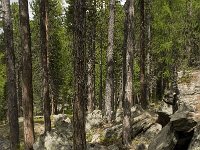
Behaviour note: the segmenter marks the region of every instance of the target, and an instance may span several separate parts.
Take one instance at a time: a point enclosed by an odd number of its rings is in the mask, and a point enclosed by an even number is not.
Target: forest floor
[[[135,122],[134,126],[133,124],[134,131],[138,131],[138,133],[134,133],[133,134],[132,136],[136,136],[134,134],[137,134],[137,138],[133,139],[132,144],[133,145],[138,145],[141,141],[147,145],[152,141],[150,134],[154,133],[156,129],[160,127],[156,124],[154,119],[156,114],[156,110],[160,107],[160,103],[151,103],[149,111],[137,113],[139,114],[134,118],[133,117],[133,122]],[[118,123],[110,125],[105,124],[105,121],[102,125],[89,130],[89,132],[87,132],[87,140],[90,144],[94,144],[93,143],[105,146],[115,145],[120,148],[121,142],[122,141],[117,138],[116,138],[121,130],[121,120],[120,123]],[[198,92],[200,92],[200,70],[194,70],[189,73],[193,75],[191,76],[182,76],[180,71],[179,76],[179,89],[181,93],[184,93],[182,100],[191,106],[195,105],[200,112],[200,102],[195,100],[200,100],[200,96]],[[8,146],[9,144],[9,127],[8,123],[0,123],[0,150],[8,150],[6,149],[1,149],[2,145],[6,143]],[[44,120],[42,116],[35,116],[34,119],[34,124],[35,134],[36,140],[44,131]],[[22,144],[23,142],[23,118],[19,118],[20,134],[20,140]],[[146,132],[147,131],[141,132],[140,126],[143,125],[143,128],[149,127],[149,123],[155,125],[152,131]],[[99,121],[97,120],[99,114],[97,112],[96,116],[93,116],[95,121]],[[92,119],[91,119],[89,124],[93,124]],[[121,113],[118,119],[122,119]],[[103,135],[105,139],[103,141],[102,139]],[[148,115],[142,115],[146,113]],[[54,128],[54,123],[52,123],[52,124]],[[142,134],[139,134],[138,135],[139,131]],[[54,121],[52,118],[52,122]],[[154,134],[152,137],[155,136]],[[115,134],[114,136],[112,135]]]
[[[9,143],[9,127],[8,123],[2,122],[0,123],[0,150],[4,150],[5,149],[1,149],[1,147],[4,147],[2,146],[1,145],[2,143],[3,145],[5,141],[6,145],[8,141]],[[44,120],[43,118],[39,118],[38,120],[37,116],[35,119],[34,117],[34,126],[35,136],[36,138],[44,132]],[[22,119],[24,118],[20,117],[19,120],[19,127],[20,143],[22,144],[24,140],[23,137],[23,121]]]

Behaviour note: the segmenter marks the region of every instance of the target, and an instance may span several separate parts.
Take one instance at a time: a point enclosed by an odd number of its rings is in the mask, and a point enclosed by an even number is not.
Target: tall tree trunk
[[[114,104],[114,62],[113,57],[114,39],[114,27],[115,9],[115,0],[110,0],[110,12],[109,17],[108,34],[108,40],[107,57],[107,67],[106,84],[105,102],[105,113],[108,122],[111,122],[113,113],[112,115],[112,113]]]
[[[150,53],[151,47],[151,11],[150,13],[151,5],[151,0],[147,0],[146,3],[146,11],[147,11],[146,15],[147,13],[146,18],[146,25],[147,29],[146,27],[147,39],[146,37],[147,41],[147,46],[146,50],[147,56],[146,54],[147,59],[146,64],[147,72],[147,76],[146,78],[148,81],[146,85],[147,85],[147,94],[146,92],[147,97],[147,101],[149,101],[151,98],[150,94],[152,89],[151,90],[152,86],[151,71],[151,57]]]
[[[10,136],[10,148],[11,150],[15,150],[19,149],[19,133],[18,114],[17,95],[16,87],[16,83],[15,64],[14,46],[13,41],[13,33],[11,15],[10,4],[10,0],[4,0],[2,1],[3,13],[4,11],[3,18],[4,39],[6,51],[6,65],[7,71],[6,69],[7,81],[7,93],[8,111],[9,118]]]
[[[125,6],[126,17],[125,26],[125,35],[124,39],[126,40],[125,43],[125,54],[123,60],[124,58],[125,65],[122,66],[125,67],[124,75],[125,83],[124,81],[125,86],[123,104],[124,115],[123,124],[123,133],[122,135],[123,143],[125,146],[129,146],[131,141],[131,126],[130,122],[131,114],[131,108],[133,100],[133,56],[134,42],[133,44],[134,39],[134,35],[133,31],[134,23],[134,1],[132,0],[127,0]]]
[[[21,78],[22,68],[21,63],[20,63],[17,70],[17,82],[16,80],[17,88],[17,93],[18,107],[18,114],[20,117],[23,116],[22,101],[22,93]]]
[[[140,86],[141,90],[141,100],[140,100],[142,108],[145,109],[146,109],[148,104],[147,99],[147,92],[146,81],[145,64],[146,58],[145,47],[146,49],[145,44],[146,44],[145,41],[145,13],[144,0],[141,0],[140,3],[141,18],[140,31],[140,78],[141,88]]]
[[[92,112],[95,108],[95,47],[96,31],[96,20],[95,22],[96,16],[96,0],[89,0],[88,5],[88,14],[87,18],[88,22],[88,29],[87,38],[88,40],[87,45],[88,55],[88,59],[87,70],[88,68],[87,90],[88,108],[88,112]]]
[[[24,135],[25,149],[27,150],[31,150],[33,149],[34,137],[34,131],[33,112],[33,98],[32,79],[32,65],[31,46],[31,39],[30,30],[28,4],[28,0],[19,0],[19,4],[20,24],[21,34],[22,46],[22,50],[23,54],[22,59],[23,59],[22,64],[22,98],[23,102],[24,118]]]
[[[100,32],[100,64],[99,62],[100,66],[100,78],[99,93],[99,108],[100,110],[104,110],[104,106],[103,93],[103,34],[104,33]],[[101,0],[101,8],[100,10],[101,14],[99,15],[103,16],[103,1],[105,0]],[[101,16],[100,25],[100,31],[102,31],[103,20]]]
[[[86,77],[85,54],[86,56],[85,45],[85,27],[86,9],[85,11],[86,4],[85,0],[75,0],[74,3],[74,23],[73,28],[74,26],[73,40],[74,66],[74,93],[75,91],[73,106],[73,130],[74,128],[73,135],[73,149],[76,150],[85,150],[86,148],[86,139],[85,126],[85,122],[86,94],[86,86],[85,81]]]
[[[41,56],[42,61],[42,65],[43,81],[43,109],[44,113],[45,129],[45,133],[51,130],[51,125],[50,114],[51,116],[50,105],[49,88],[49,79],[48,62],[48,0],[40,0],[40,35],[41,41],[40,45],[41,47],[41,52],[42,58]]]
[[[99,95],[99,109],[102,110],[103,110],[103,67],[102,69],[103,65],[102,66],[103,59],[103,55],[102,57],[103,53],[102,55],[103,47],[103,36],[101,31],[100,36],[101,36],[100,39],[100,80]]]

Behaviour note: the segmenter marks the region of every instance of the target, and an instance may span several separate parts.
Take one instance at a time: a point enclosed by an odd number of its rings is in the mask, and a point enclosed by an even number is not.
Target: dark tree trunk
[[[11,15],[10,4],[10,0],[3,0],[2,3],[2,7],[4,12],[3,17],[4,18],[3,23],[4,34],[4,38],[6,53],[6,65],[7,71],[6,69],[7,81],[7,87],[6,89],[7,93],[7,97],[6,97],[8,104],[8,114],[9,118],[10,136],[10,148],[11,150],[15,150],[19,149],[19,144],[20,146],[19,139],[19,133],[18,114],[17,95],[16,87],[16,83],[15,64],[14,46],[13,41],[13,33]]]
[[[88,10],[87,21],[88,19],[87,25],[88,23],[87,30],[88,31],[87,36],[88,42],[87,42],[88,60],[87,68],[88,70],[87,89],[87,93],[88,105],[87,103],[88,108],[88,112],[92,112],[95,108],[95,50],[96,28],[96,1],[90,0],[89,0],[88,5]]]
[[[107,57],[107,68],[106,83],[105,100],[105,113],[108,122],[111,122],[113,113],[112,115],[112,113],[114,104],[114,62],[113,57],[114,39],[114,27],[115,9],[115,0],[110,0],[110,12],[109,17],[108,34],[108,40]]]
[[[41,60],[42,65],[43,87],[43,96],[42,94],[43,102],[43,107],[45,126],[45,133],[51,130],[51,125],[50,114],[51,116],[50,105],[49,88],[49,79],[48,62],[48,0],[40,0],[40,34],[41,44],[40,42],[41,50],[41,56],[42,62]]]
[[[146,65],[145,62],[146,58],[145,47],[145,13],[144,0],[141,0],[140,3],[141,18],[140,31],[140,78],[141,88],[140,86],[141,90],[141,98],[140,102],[143,109],[146,109],[148,104],[147,99],[147,93],[146,80],[145,65]]]
[[[150,13],[151,5],[151,0],[147,0],[146,3],[146,12],[147,10],[146,17],[146,27],[147,39],[146,37],[147,41],[147,46],[146,50],[147,56],[146,54],[147,59],[146,64],[147,71],[147,75],[146,77],[147,81],[148,81],[146,85],[147,87],[147,94],[146,92],[147,97],[147,101],[150,101],[151,97],[150,95],[152,90],[152,88],[151,90],[152,86],[151,83],[152,85],[151,70],[151,11]]]
[[[100,64],[99,62],[100,66],[100,79],[99,94],[99,108],[100,110],[104,110],[104,103],[105,105],[103,98],[103,34],[104,33],[100,32]],[[101,17],[103,14],[103,0],[101,2],[101,11],[100,9],[101,13]],[[100,25],[100,31],[102,31],[103,20],[100,20],[101,24]]]
[[[24,115],[24,137],[25,149],[27,150],[31,150],[33,149],[34,137],[34,131],[33,112],[33,98],[32,79],[32,64],[31,45],[31,40],[30,29],[28,9],[28,0],[19,0],[19,4],[20,24],[21,34],[22,46],[22,50],[23,54],[22,59],[23,59],[22,64],[22,96]]]
[[[86,77],[86,67],[85,58],[86,54],[85,47],[85,27],[86,11],[85,6],[86,8],[86,4],[85,0],[75,0],[74,3],[74,23],[73,27],[74,27],[73,39],[74,67],[74,93],[75,91],[73,106],[73,130],[74,128],[73,135],[73,149],[76,150],[85,150],[86,148],[86,139],[85,126],[85,122],[86,94],[86,85],[85,81]]]
[[[103,57],[102,55],[104,54],[102,54],[103,48],[103,36],[101,31],[100,35],[101,33],[100,42],[100,80],[99,95],[99,109],[102,110],[103,110],[103,67],[102,69],[103,65],[102,67]]]
[[[132,0],[127,0],[125,6],[126,19],[125,22],[125,32],[124,36],[125,44],[124,42],[125,46],[124,52],[125,50],[124,59],[123,57],[124,61],[125,64],[122,66],[125,67],[123,72],[125,88],[124,91],[123,108],[124,112],[123,127],[122,139],[125,146],[130,146],[131,142],[131,125],[130,121],[131,115],[131,108],[133,100],[133,56],[134,42],[133,44],[134,38],[134,34],[133,30],[134,24],[134,1]]]
[[[20,117],[23,116],[22,100],[22,90],[21,79],[22,69],[21,62],[17,70],[17,92],[18,106],[18,114]]]

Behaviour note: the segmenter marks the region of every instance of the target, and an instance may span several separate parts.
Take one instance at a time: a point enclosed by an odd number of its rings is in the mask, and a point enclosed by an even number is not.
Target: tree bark
[[[22,69],[21,62],[17,70],[17,82],[16,80],[17,84],[16,82],[17,86],[17,93],[18,107],[18,115],[19,117],[23,116],[22,100],[22,92],[21,77],[22,71],[21,67]]]
[[[22,57],[22,96],[24,115],[24,137],[25,149],[27,150],[31,150],[33,149],[34,137],[34,131],[33,112],[33,98],[32,79],[32,64],[31,45],[31,39],[30,30],[28,4],[28,0],[19,0],[19,5],[20,23],[21,35],[23,56]]]
[[[151,92],[149,91],[152,91],[152,87],[151,83],[152,85],[151,70],[151,11],[150,13],[151,5],[151,0],[147,0],[146,3],[147,4],[146,7],[147,14],[146,17],[146,25],[147,29],[146,27],[147,39],[146,37],[147,41],[147,49],[146,47],[147,56],[146,54],[147,59],[146,64],[147,72],[147,76],[146,78],[148,81],[146,85],[147,85],[147,94],[146,92],[147,97],[147,101],[150,101],[151,97],[150,94],[151,96]]]
[[[74,68],[74,92],[75,92],[73,104],[73,130],[74,128],[73,135],[73,149],[76,150],[85,150],[86,148],[86,139],[85,126],[85,122],[86,94],[86,85],[85,81],[86,77],[86,67],[85,58],[86,54],[85,47],[85,27],[86,11],[85,6],[86,8],[86,4],[85,0],[75,0],[74,5],[74,23],[73,27],[74,29],[73,38]]]
[[[10,131],[10,148],[11,150],[15,150],[19,149],[20,144],[19,141],[19,133],[18,114],[17,95],[16,82],[15,63],[14,47],[13,40],[13,33],[11,15],[10,4],[10,0],[4,0],[2,1],[3,17],[3,23],[4,35],[4,39],[6,51],[6,63],[7,87],[7,96],[6,96],[8,104],[9,125]]]
[[[40,0],[40,34],[41,44],[40,42],[41,50],[41,56],[42,62],[41,60],[42,66],[43,84],[43,107],[45,126],[45,134],[48,130],[48,133],[51,129],[51,125],[50,114],[51,116],[50,105],[49,88],[49,79],[48,62],[48,0]]]
[[[126,64],[122,66],[125,67],[123,73],[125,74],[123,75],[125,80],[124,84],[125,84],[123,104],[124,115],[123,124],[123,131],[122,136],[123,144],[126,146],[130,146],[131,142],[131,120],[130,122],[131,114],[131,108],[133,101],[133,61],[134,37],[134,33],[133,29],[134,25],[134,1],[132,0],[127,0],[125,6],[126,19],[125,22],[125,32],[124,36],[125,42],[125,49],[124,61],[122,61]]]
[[[143,109],[146,109],[148,104],[147,99],[147,95],[146,78],[146,74],[145,69],[146,63],[145,65],[146,58],[145,47],[146,49],[145,44],[145,13],[144,0],[141,0],[140,5],[141,16],[140,33],[140,78],[141,88],[140,86],[141,90],[141,105]]]
[[[107,57],[107,67],[106,84],[105,102],[105,114],[107,118],[107,121],[110,122],[112,121],[112,114],[114,103],[114,62],[113,57],[114,39],[114,27],[115,9],[115,0],[110,0],[110,12],[109,17],[108,34],[108,40]]]
[[[102,50],[103,52],[103,36],[101,31],[100,35],[101,33],[100,37],[101,35],[100,40],[100,80],[99,95],[99,109],[102,110],[103,110],[103,69],[102,66],[103,68],[102,62],[103,64],[103,58],[102,54],[103,56]]]
[[[87,66],[88,72],[87,89],[88,104],[88,112],[92,112],[95,108],[95,51],[96,43],[95,45],[96,33],[96,20],[95,22],[96,16],[96,0],[90,0],[88,3],[88,13],[87,17],[88,23],[88,31],[87,35],[88,43],[87,41],[88,58],[88,62]]]

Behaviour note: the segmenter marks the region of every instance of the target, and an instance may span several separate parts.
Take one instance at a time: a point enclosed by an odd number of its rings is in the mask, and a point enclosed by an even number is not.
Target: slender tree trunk
[[[4,11],[3,18],[4,39],[6,51],[6,60],[7,60],[6,64],[7,70],[6,69],[7,81],[7,93],[8,111],[9,118],[10,136],[10,148],[11,150],[15,150],[19,149],[19,133],[18,114],[17,95],[16,83],[15,64],[14,46],[13,41],[13,33],[11,15],[10,4],[10,0],[4,0],[2,1],[3,13]]]
[[[103,70],[102,66],[103,56],[102,57],[103,53],[102,55],[103,47],[103,36],[101,31],[100,36],[101,36],[100,39],[100,80],[99,95],[99,109],[102,110],[103,110]]]
[[[103,93],[103,34],[104,33],[100,32],[100,64],[99,62],[100,66],[100,79],[99,94],[99,108],[100,110],[104,110],[104,106]],[[103,16],[103,0],[101,0],[101,10],[100,10],[101,12],[101,16]],[[102,31],[103,19],[101,19],[100,22],[101,22],[100,27],[100,31]]]
[[[24,137],[25,149],[27,150],[31,150],[33,149],[34,137],[34,131],[33,112],[33,98],[32,79],[32,65],[31,46],[31,40],[30,29],[28,9],[28,0],[19,0],[19,7],[20,21],[21,35],[23,56],[22,57],[23,61],[22,62],[22,98],[23,102],[24,118]]]
[[[150,53],[151,47],[151,11],[150,13],[151,5],[151,0],[147,0],[146,3],[147,4],[146,7],[147,5],[146,11],[147,9],[146,21],[146,25],[147,29],[146,27],[147,37],[147,49],[146,47],[147,57],[146,55],[147,59],[146,63],[147,73],[147,78],[146,78],[148,81],[146,85],[147,85],[147,101],[149,101],[151,96],[150,97],[150,92],[152,87],[151,82],[152,81],[151,76],[151,57]]]
[[[95,108],[95,49],[96,29],[96,20],[95,22],[96,16],[96,1],[90,0],[89,0],[88,7],[88,13],[87,17],[88,23],[88,31],[87,35],[88,43],[87,41],[88,55],[88,62],[87,67],[88,71],[87,88],[88,106],[88,112],[92,112]]]
[[[43,78],[43,109],[44,113],[45,129],[45,133],[51,130],[51,125],[50,114],[51,116],[50,105],[49,88],[49,79],[48,62],[48,26],[48,0],[40,0],[40,31],[41,45],[40,43],[41,49],[42,68]]]
[[[123,106],[124,112],[123,127],[123,131],[122,135],[123,143],[125,146],[130,146],[131,142],[131,125],[130,121],[131,115],[131,108],[133,100],[133,56],[134,42],[133,44],[134,38],[134,34],[133,30],[134,22],[133,23],[134,15],[134,1],[132,0],[127,0],[125,6],[126,17],[125,26],[125,36],[127,36],[123,39],[127,40],[125,42],[125,54],[123,60],[124,58],[125,65],[123,65],[125,68],[124,76],[125,82],[124,81],[125,87],[124,94],[124,98],[123,102],[124,102]]]
[[[17,84],[16,82],[17,86],[17,93],[18,107],[18,114],[20,117],[23,116],[22,101],[22,93],[21,78],[21,74],[22,72],[21,67],[22,69],[21,63],[17,70]]]
[[[73,39],[74,61],[74,90],[75,92],[73,106],[73,130],[74,128],[73,135],[73,149],[76,150],[86,150],[86,139],[85,126],[85,122],[86,94],[86,85],[85,81],[86,77],[85,55],[86,57],[85,44],[85,25],[86,11],[85,6],[86,8],[86,4],[85,0],[75,0],[74,3],[74,31]]]
[[[147,95],[146,78],[145,67],[146,63],[145,65],[146,58],[145,47],[146,49],[145,44],[145,13],[144,0],[141,0],[140,5],[141,16],[140,33],[140,51],[141,49],[140,54],[140,78],[141,88],[140,86],[141,90],[141,105],[143,109],[146,109],[148,104],[147,99]]]
[[[111,122],[113,113],[112,115],[112,113],[114,104],[114,62],[113,57],[114,39],[114,27],[115,9],[115,0],[110,0],[110,13],[109,17],[108,34],[108,41],[107,58],[107,69],[106,84],[105,101],[105,113],[108,122]]]

